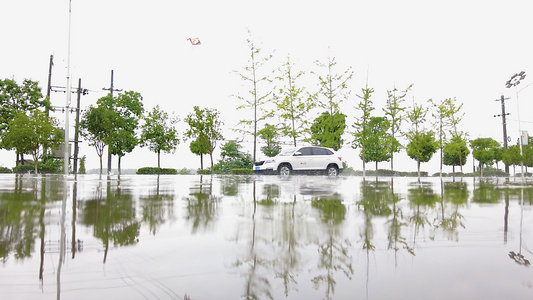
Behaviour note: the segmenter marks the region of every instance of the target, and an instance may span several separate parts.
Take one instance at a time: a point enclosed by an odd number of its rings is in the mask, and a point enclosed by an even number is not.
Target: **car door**
[[[325,149],[316,147],[312,148],[313,153],[312,164],[312,168],[315,170],[321,170],[326,168],[327,167],[323,164],[326,158],[326,153]]]
[[[298,152],[297,150],[293,156],[293,161],[292,166],[294,170],[309,170],[313,169],[313,163],[312,159],[313,159],[312,147],[303,147],[298,150]]]

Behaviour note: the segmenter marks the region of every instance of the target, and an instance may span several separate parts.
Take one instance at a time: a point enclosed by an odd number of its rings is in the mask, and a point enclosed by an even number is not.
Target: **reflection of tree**
[[[240,192],[239,188],[242,184],[249,183],[252,179],[253,181],[253,177],[245,176],[225,176],[221,178],[221,194],[225,196],[237,196]]]
[[[300,216],[297,218],[295,214],[296,196],[294,196],[294,202],[280,205],[277,206],[281,209],[281,228],[278,253],[273,263],[273,267],[276,278],[281,278],[283,282],[285,296],[287,296],[291,290],[296,290],[297,282],[296,278],[301,262],[301,255],[299,251],[301,246],[301,233],[300,229],[304,226],[299,225],[297,222],[305,219]],[[269,204],[275,202],[271,197],[277,193],[279,197],[279,186],[277,190],[271,186],[269,188],[265,187],[268,200],[262,201]]]
[[[320,210],[322,221],[326,226],[320,228],[325,228],[325,240],[319,240],[319,253],[320,257],[317,268],[325,270],[325,274],[315,276],[312,280],[317,290],[321,284],[326,284],[326,299],[330,299],[335,290],[335,286],[336,282],[334,276],[337,271],[342,271],[349,279],[353,274],[353,270],[351,258],[348,254],[348,250],[350,246],[349,240],[340,238],[340,230],[338,225],[344,221],[346,209],[339,194],[312,199],[312,206]]]
[[[244,256],[235,262],[235,267],[237,268],[241,267],[246,268],[244,276],[246,281],[243,295],[244,299],[263,299],[262,295],[263,295],[270,299],[274,299],[271,292],[271,285],[266,275],[266,272],[262,272],[262,270],[267,268],[271,263],[267,258],[266,252],[264,256],[258,249],[256,242],[256,232],[257,228],[256,219],[257,208],[256,183],[254,180],[253,185],[253,211],[251,217],[251,228],[246,223],[246,227],[247,234],[250,234],[249,248]],[[265,240],[264,246],[268,245]]]
[[[431,223],[428,218],[428,214],[429,208],[433,208],[438,201],[439,197],[434,191],[429,184],[421,183],[423,184],[418,183],[415,187],[408,189],[408,198],[410,202],[412,209],[413,214],[409,219],[414,226],[415,227],[413,240],[413,244],[416,243],[416,237],[420,228],[423,228],[426,224],[431,225]]]
[[[219,199],[212,192],[212,176],[209,176],[209,182],[205,183],[203,181],[203,176],[200,176],[200,181],[198,186],[192,186],[190,189],[189,197],[186,198],[187,204],[187,209],[185,219],[192,223],[192,232],[195,233],[200,229],[207,229],[214,225],[214,222],[217,217],[217,208]]]
[[[111,185],[108,181],[106,196],[104,199],[101,194],[97,194],[97,197],[86,201],[85,206],[83,210],[82,223],[86,225],[93,225],[93,235],[103,241],[105,249],[104,260],[104,264],[106,261],[110,242],[113,242],[114,245],[125,246],[137,243],[139,234],[140,226],[139,222],[135,219],[136,215],[135,208],[131,194],[123,194],[120,189],[111,190]]]
[[[391,213],[388,221],[389,227],[388,236],[388,249],[391,249],[395,251],[395,261],[396,259],[396,255],[401,248],[405,249],[409,253],[414,256],[414,251],[408,244],[406,239],[402,235],[402,229],[409,224],[404,220],[403,213],[400,207],[397,206],[397,203],[401,201],[401,195],[394,193],[394,184],[393,179],[391,179],[390,194],[391,199],[386,201],[392,203]]]
[[[372,243],[373,233],[372,218],[375,216],[388,216],[392,213],[389,205],[392,201],[390,190],[389,182],[369,181],[364,180],[361,184],[361,199],[357,203],[358,206],[362,211],[365,217],[364,229],[362,231],[363,249],[370,250],[374,250],[375,247]]]
[[[16,175],[15,189],[11,192],[4,192],[0,194],[0,257],[5,264],[10,253],[14,253],[15,259],[23,259],[31,256],[31,252],[33,251],[38,230],[37,225],[42,208],[34,202],[35,198],[34,191],[26,191],[23,187],[22,175]]]
[[[140,198],[141,201],[142,219],[143,222],[149,225],[150,232],[154,235],[156,234],[158,226],[162,225],[169,219],[173,219],[173,204],[174,194],[161,194],[159,186],[159,174],[157,177],[157,183],[155,191],[150,191],[150,195],[145,197]]]
[[[437,215],[435,226],[445,231],[448,235],[449,240],[455,237],[456,241],[458,237],[457,227],[464,227],[463,220],[463,216],[459,211],[460,206],[467,204],[469,196],[467,185],[465,182],[441,182],[441,199],[440,203],[441,207],[440,214]]]
[[[488,182],[480,181],[478,187],[474,189],[473,194],[473,202],[480,203],[498,203],[500,200],[500,195],[495,188],[495,184],[490,182]]]

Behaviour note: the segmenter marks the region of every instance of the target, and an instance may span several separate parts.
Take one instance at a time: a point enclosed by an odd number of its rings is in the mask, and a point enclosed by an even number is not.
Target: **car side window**
[[[298,152],[302,153],[301,154],[301,156],[308,156],[313,155],[312,150],[312,148],[308,147],[305,147],[301,148]]]
[[[327,154],[325,150],[327,149],[319,148],[314,148],[313,150],[313,154],[316,155],[325,155]]]
[[[316,155],[331,155],[334,153],[328,149],[322,148],[313,148],[313,154]]]

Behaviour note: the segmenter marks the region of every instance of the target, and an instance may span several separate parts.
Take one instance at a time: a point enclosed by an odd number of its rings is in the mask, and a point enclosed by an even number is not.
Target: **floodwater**
[[[520,184],[520,179],[483,179],[453,179],[425,178],[420,182],[415,178],[382,178],[303,176],[284,178],[273,176],[140,176],[134,175],[99,179],[98,175],[82,175],[65,179],[61,176],[19,176],[0,174],[0,296],[5,299],[319,299],[533,299],[533,270],[530,262],[533,258],[533,186]]]

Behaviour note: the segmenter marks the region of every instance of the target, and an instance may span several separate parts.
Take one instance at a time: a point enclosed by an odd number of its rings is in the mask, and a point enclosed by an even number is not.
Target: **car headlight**
[[[265,163],[264,164],[274,163],[276,161],[273,159],[269,159],[265,160]]]

